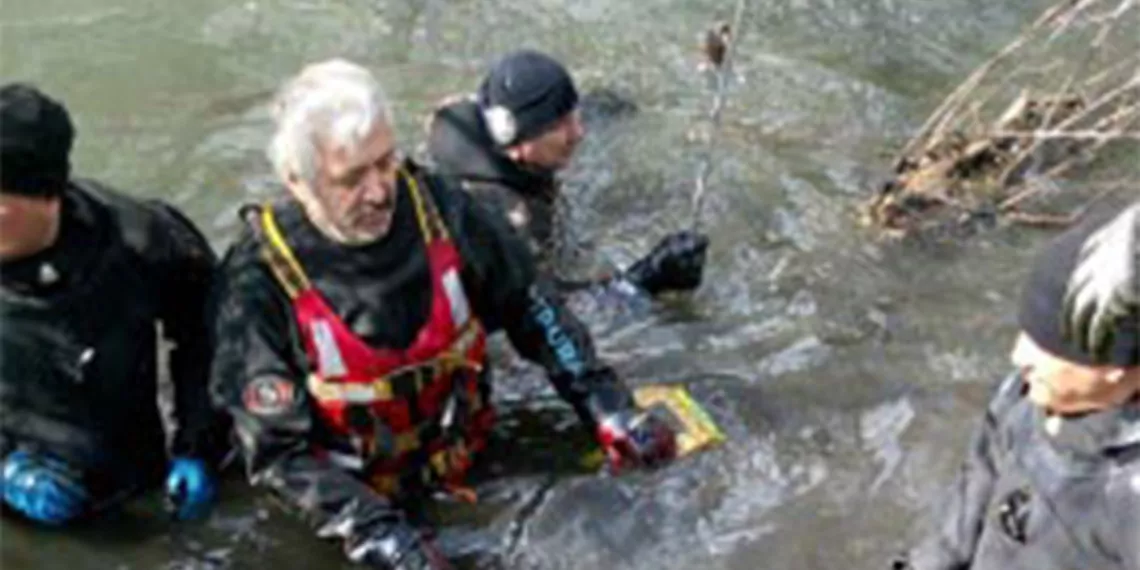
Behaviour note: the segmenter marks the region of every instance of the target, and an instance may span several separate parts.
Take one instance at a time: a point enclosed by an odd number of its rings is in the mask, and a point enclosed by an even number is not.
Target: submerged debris
[[[1065,2],[1048,10],[1025,32],[979,68],[945,100],[895,160],[892,175],[862,209],[862,221],[890,236],[903,236],[949,226],[971,226],[974,222],[999,220],[1038,225],[1064,225],[1076,219],[1092,201],[1110,191],[1138,183],[1139,173],[1134,170],[1115,180],[1098,180],[1092,163],[1111,145],[1124,144],[1140,150],[1140,41],[1133,32],[1140,27],[1140,8],[1132,0]],[[1076,178],[1074,187],[1085,189],[1084,205],[1061,215],[1033,211],[1043,200],[1062,191],[1054,181],[1063,176]],[[1066,58],[1050,53],[1066,48]]]

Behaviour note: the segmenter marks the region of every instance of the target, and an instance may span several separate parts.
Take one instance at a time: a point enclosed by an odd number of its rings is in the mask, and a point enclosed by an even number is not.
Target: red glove
[[[615,473],[623,468],[657,467],[675,458],[677,449],[675,432],[669,424],[654,414],[633,410],[629,410],[603,417],[598,425],[598,438],[606,452],[610,467]]]

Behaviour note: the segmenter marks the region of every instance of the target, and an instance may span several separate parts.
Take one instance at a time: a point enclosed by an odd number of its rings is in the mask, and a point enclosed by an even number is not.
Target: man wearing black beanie
[[[1140,569],[1140,313],[1134,303],[1119,302],[1116,293],[1136,286],[1117,277],[1134,270],[1131,246],[1137,238],[1132,220],[1123,215],[1108,225],[1092,219],[1052,240],[1037,257],[1022,296],[1019,318],[1021,331],[1011,356],[1016,372],[1001,382],[970,447],[965,465],[951,492],[936,531],[910,553],[909,560],[897,562],[895,567],[919,570],[985,570]],[[1097,342],[1088,343],[1090,319],[1077,316],[1090,313],[1105,325],[1093,332]]]
[[[701,282],[708,240],[705,235],[682,231],[665,237],[650,253],[617,275],[575,281],[559,278],[553,257],[560,236],[558,204],[560,187],[555,175],[569,164],[585,132],[578,110],[579,96],[569,72],[555,59],[536,51],[524,50],[510,53],[494,65],[474,97],[445,102],[434,114],[429,125],[428,151],[439,174],[461,179],[465,188],[505,216],[527,239],[545,271],[555,276],[565,290],[597,286],[624,296],[641,291],[653,295],[668,291],[694,290]]]
[[[181,518],[199,515],[214,495],[207,461],[219,455],[225,439],[223,416],[212,412],[206,388],[210,351],[203,311],[216,260],[205,240],[179,212],[161,203],[140,203],[94,182],[71,179],[70,154],[76,131],[65,107],[28,84],[10,84],[0,87],[0,482],[4,507],[43,524],[58,525],[101,511],[166,474],[166,485]],[[160,321],[166,340],[176,344],[169,357],[178,429],[172,439],[169,467],[156,396],[158,377],[156,322]]]

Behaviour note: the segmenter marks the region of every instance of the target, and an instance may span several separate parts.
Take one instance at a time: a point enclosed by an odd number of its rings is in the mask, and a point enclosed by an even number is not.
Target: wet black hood
[[[477,105],[473,100],[462,100],[439,108],[433,115],[429,129],[428,151],[438,174],[470,180],[499,183],[523,194],[545,190],[553,184],[553,173],[539,173],[524,169],[499,151],[487,132]]]

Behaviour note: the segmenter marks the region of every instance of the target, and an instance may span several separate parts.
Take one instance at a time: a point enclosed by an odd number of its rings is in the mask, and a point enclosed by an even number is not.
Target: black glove
[[[597,428],[598,438],[606,452],[610,467],[615,472],[627,467],[657,467],[673,459],[677,452],[676,435],[669,424],[654,414],[631,409],[601,418]]]
[[[436,547],[418,531],[406,524],[387,528],[380,534],[357,541],[347,547],[348,557],[353,561],[378,570],[453,570],[453,567]]]
[[[625,277],[631,282],[653,295],[670,290],[686,291],[695,289],[700,285],[709,241],[707,235],[683,231],[664,237],[650,253],[632,265],[625,273]]]

